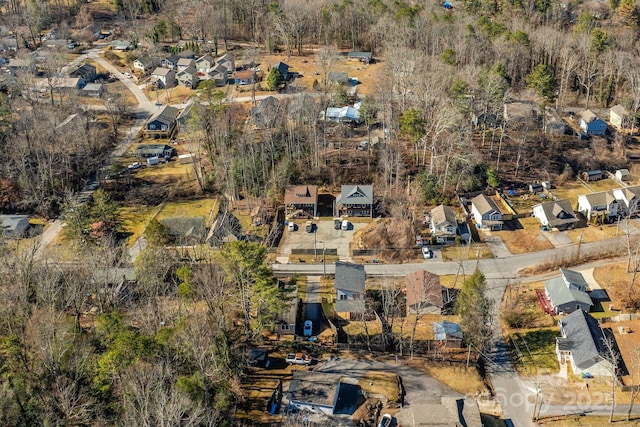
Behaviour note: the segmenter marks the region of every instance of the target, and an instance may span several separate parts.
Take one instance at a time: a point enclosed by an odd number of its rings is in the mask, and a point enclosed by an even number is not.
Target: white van
[[[349,222],[348,220],[344,220],[342,221],[341,230],[343,231],[347,231],[349,228]]]

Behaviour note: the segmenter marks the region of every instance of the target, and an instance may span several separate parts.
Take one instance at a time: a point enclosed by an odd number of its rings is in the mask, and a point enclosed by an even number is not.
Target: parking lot
[[[290,231],[286,229],[280,243],[278,254],[278,261],[282,263],[287,263],[293,249],[317,249],[319,255],[322,253],[323,248],[336,250],[340,260],[350,260],[350,255],[349,246],[355,232],[367,226],[366,222],[350,222],[349,230],[345,231],[334,229],[334,223],[332,218],[325,218],[313,221],[315,225],[315,233],[308,233],[304,230],[306,221],[302,220],[295,221],[297,226],[295,231]]]

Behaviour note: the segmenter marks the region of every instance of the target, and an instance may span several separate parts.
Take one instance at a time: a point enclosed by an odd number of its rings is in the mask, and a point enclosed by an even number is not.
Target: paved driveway
[[[308,233],[304,231],[306,220],[301,220],[295,221],[297,225],[297,231],[285,231],[278,250],[278,261],[281,263],[287,263],[293,249],[317,249],[318,259],[321,259],[323,248],[336,250],[340,260],[346,261],[350,261],[350,253],[349,246],[355,232],[365,227],[368,223],[354,222],[348,231],[338,230],[334,229],[334,223],[332,218],[323,219],[313,221],[316,224],[315,233]]]
[[[570,246],[574,244],[566,232],[550,231],[542,232],[542,235],[548,239],[556,248]]]

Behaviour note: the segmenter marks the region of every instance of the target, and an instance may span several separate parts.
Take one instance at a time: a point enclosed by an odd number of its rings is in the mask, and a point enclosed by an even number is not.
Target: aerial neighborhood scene
[[[14,1],[0,5],[0,139],[6,149],[0,169],[0,276],[0,426],[379,426],[499,427],[640,426],[640,11],[635,0],[530,2],[365,0],[185,1]]]

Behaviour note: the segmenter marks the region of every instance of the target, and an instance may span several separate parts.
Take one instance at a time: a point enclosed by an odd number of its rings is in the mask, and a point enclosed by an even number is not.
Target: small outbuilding
[[[629,170],[625,168],[626,169],[619,169],[615,171],[615,178],[620,181],[628,181],[630,178],[630,174]]]
[[[27,215],[21,215],[13,214],[15,215],[6,214],[4,215],[0,215],[0,226],[2,229],[4,236],[15,237],[19,237],[23,236],[26,232],[30,225]]]
[[[603,179],[603,172],[600,170],[589,170],[591,171],[586,171],[582,173],[582,179],[585,181],[597,181]]]

